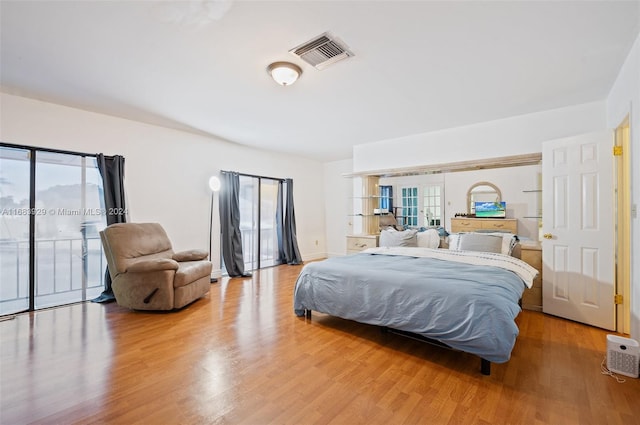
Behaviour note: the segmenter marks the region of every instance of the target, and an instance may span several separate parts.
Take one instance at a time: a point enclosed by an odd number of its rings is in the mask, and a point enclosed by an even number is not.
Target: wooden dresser
[[[369,248],[377,247],[379,242],[379,235],[348,235],[347,238],[347,254],[350,254],[359,252]]]
[[[517,235],[517,219],[506,219],[484,218],[451,218],[451,233],[466,232],[472,232],[480,230],[486,231],[488,230],[507,231]]]
[[[529,310],[542,311],[542,249],[539,242],[521,242],[521,259],[533,267],[538,270],[538,275],[534,281],[532,289],[525,289],[522,299],[522,308]]]

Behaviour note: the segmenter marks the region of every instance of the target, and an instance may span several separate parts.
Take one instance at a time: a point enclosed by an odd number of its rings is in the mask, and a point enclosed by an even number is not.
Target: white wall
[[[354,172],[360,172],[482,159],[541,152],[543,141],[605,129],[605,102],[594,102],[580,105],[519,116],[439,131],[355,146],[353,152]]]
[[[347,160],[330,162],[324,165],[325,197],[328,200],[325,205],[326,233],[326,250],[328,257],[346,255],[346,240],[345,236],[349,233],[349,216],[352,212],[352,205],[349,201],[353,195],[353,188],[350,179],[342,176],[351,172],[352,166],[352,159]],[[337,200],[337,202],[330,201]]]
[[[445,193],[448,206],[447,215],[449,220],[457,212],[465,212],[467,207],[466,200],[466,193],[473,184],[483,181],[491,182],[499,188],[507,208],[506,214],[507,218],[514,218],[518,220],[518,234],[523,238],[538,240],[538,219],[528,218],[536,216],[541,208],[539,193],[523,192],[527,190],[533,190],[540,189],[540,183],[541,165],[532,165],[530,166],[514,167],[451,173],[445,174]]]
[[[0,140],[6,143],[110,155],[119,154],[125,156],[125,185],[129,202],[130,220],[138,222],[155,221],[164,226],[176,250],[195,248],[209,249],[209,225],[211,193],[208,188],[208,178],[222,170],[231,170],[251,174],[293,179],[298,241],[301,254],[304,260],[325,257],[325,225],[323,165],[317,161],[248,148],[213,138],[66,107],[11,95],[0,93]],[[219,273],[219,220],[216,206],[214,210],[213,268]]]
[[[631,178],[632,204],[637,206],[640,202],[640,35],[636,40],[630,52],[606,101],[606,111],[607,127],[612,128],[618,127],[626,115],[630,115],[631,139]],[[640,341],[640,274],[634,266],[640,264],[640,227],[637,215],[631,219],[631,307],[631,337]]]

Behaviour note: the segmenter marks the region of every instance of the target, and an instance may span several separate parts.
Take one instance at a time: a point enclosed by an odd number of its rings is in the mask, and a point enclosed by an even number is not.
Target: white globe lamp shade
[[[216,176],[212,176],[209,180],[209,187],[211,191],[215,192],[219,191],[221,187],[221,183],[220,179]]]
[[[269,73],[276,82],[281,85],[285,86],[293,84],[300,76],[302,73],[302,69],[296,65],[292,63],[286,62],[276,62],[269,65],[267,69]]]

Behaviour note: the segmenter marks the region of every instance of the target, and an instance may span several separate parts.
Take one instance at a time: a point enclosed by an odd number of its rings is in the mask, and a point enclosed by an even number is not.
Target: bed
[[[521,310],[519,302],[526,287],[530,287],[538,271],[526,263],[510,255],[492,252],[461,251],[413,247],[382,247],[368,249],[361,253],[305,264],[297,280],[294,292],[294,311],[296,315],[310,317],[313,311],[411,334],[457,350],[480,356],[482,374],[489,375],[491,362],[502,363],[509,360],[519,331],[514,320]]]

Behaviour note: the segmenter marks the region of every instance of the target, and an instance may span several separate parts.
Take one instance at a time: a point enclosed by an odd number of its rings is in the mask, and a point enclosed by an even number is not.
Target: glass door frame
[[[29,251],[28,272],[28,309],[5,314],[9,315],[17,314],[27,311],[36,311],[36,243],[36,195],[36,181],[37,153],[42,152],[83,157],[97,158],[96,154],[30,146],[0,142],[0,148],[7,148],[28,151],[29,163],[29,212],[30,210],[29,218],[28,253]]]
[[[254,205],[257,205],[257,211],[256,215],[257,219],[256,229],[253,230],[257,235],[256,252],[252,252],[252,256],[255,256],[255,260],[250,262],[251,266],[255,264],[256,268],[251,268],[251,270],[258,270],[262,268],[261,258],[262,256],[262,180],[269,180],[277,182],[278,186],[276,213],[276,220],[281,220],[282,218],[277,216],[279,210],[284,215],[284,185],[285,179],[281,178],[272,177],[241,173],[237,173],[240,178],[249,178],[256,179],[258,185],[257,196],[257,200],[254,200]],[[270,267],[282,264],[282,259],[278,257],[273,264],[264,267]],[[276,238],[275,243],[280,247],[280,242],[278,236],[278,231],[276,228]],[[247,249],[243,241],[243,256]],[[248,264],[246,259],[244,259],[245,268]]]

